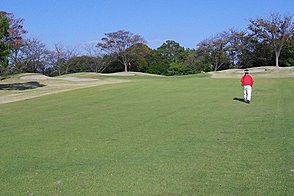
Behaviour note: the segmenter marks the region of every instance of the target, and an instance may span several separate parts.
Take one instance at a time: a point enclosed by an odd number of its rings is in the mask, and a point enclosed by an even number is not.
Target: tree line
[[[177,42],[173,40],[167,40],[159,47],[155,49],[150,48],[143,37],[124,30],[120,30],[110,33],[105,33],[104,37],[97,43],[92,43],[86,44],[83,48],[85,54],[80,54],[78,48],[65,47],[61,44],[55,44],[54,49],[49,50],[47,46],[42,41],[35,38],[24,38],[27,32],[23,26],[23,18],[17,18],[11,13],[0,11],[0,73],[5,74],[22,73],[26,72],[39,73],[52,76],[78,72],[95,72],[100,73],[104,72],[131,71],[137,71],[156,74],[167,75],[181,75],[235,68],[243,68],[263,66],[294,66],[294,28],[292,16],[287,15],[283,16],[278,13],[273,13],[265,18],[249,19],[246,30],[239,30],[231,29],[217,34],[200,42],[192,49],[183,47]]]

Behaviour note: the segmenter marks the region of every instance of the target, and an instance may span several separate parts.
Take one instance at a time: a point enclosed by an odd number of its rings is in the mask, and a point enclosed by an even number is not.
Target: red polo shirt
[[[243,86],[249,85],[252,86],[254,82],[254,79],[250,76],[252,75],[246,74],[241,78],[241,84],[242,82]]]

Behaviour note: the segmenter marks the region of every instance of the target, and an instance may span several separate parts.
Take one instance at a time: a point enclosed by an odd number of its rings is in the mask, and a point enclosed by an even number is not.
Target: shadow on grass
[[[18,83],[4,84],[0,84],[0,90],[22,90],[35,89],[37,88],[47,86],[43,84],[38,83],[40,82],[32,81],[34,82]]]
[[[246,103],[243,98],[235,97],[234,96],[233,100],[241,102]]]

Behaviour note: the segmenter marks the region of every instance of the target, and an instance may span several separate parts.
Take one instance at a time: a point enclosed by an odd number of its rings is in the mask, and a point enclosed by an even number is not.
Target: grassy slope
[[[253,95],[253,102],[249,105],[232,99],[236,97],[242,97],[242,91],[238,79],[217,79],[186,77],[174,77],[176,78],[143,79],[130,83],[103,86],[84,89],[8,104],[0,105],[0,147],[1,151],[0,168],[0,195],[33,194],[94,195],[94,193],[109,194],[143,195],[150,194],[160,195],[181,194],[228,195],[292,195],[294,191],[293,183],[294,179],[293,153],[294,145],[294,91],[290,90],[294,84],[294,79],[256,79]]]
[[[129,82],[125,79],[123,80],[119,78],[116,79],[112,77],[101,77],[95,73],[87,73],[69,74],[49,79],[39,79],[35,76],[41,75],[39,74],[26,73],[24,74],[11,75],[7,79],[0,81],[0,104],[13,102],[23,100],[29,99],[37,97],[44,96],[77,89],[116,83]],[[30,76],[30,79],[20,79],[23,77],[27,77]],[[85,79],[98,79],[96,80],[85,81]],[[46,75],[42,77],[47,77]],[[76,79],[83,79],[79,80]]]

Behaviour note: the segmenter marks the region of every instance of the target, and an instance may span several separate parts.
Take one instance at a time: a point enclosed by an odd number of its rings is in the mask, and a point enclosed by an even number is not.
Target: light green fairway
[[[0,195],[294,195],[294,78],[273,79],[257,78],[253,91],[253,100],[251,104],[246,104],[233,98],[242,98],[242,90],[238,79],[215,79],[186,76],[188,77],[139,78],[128,83],[116,84],[87,88],[6,104],[0,105]]]

